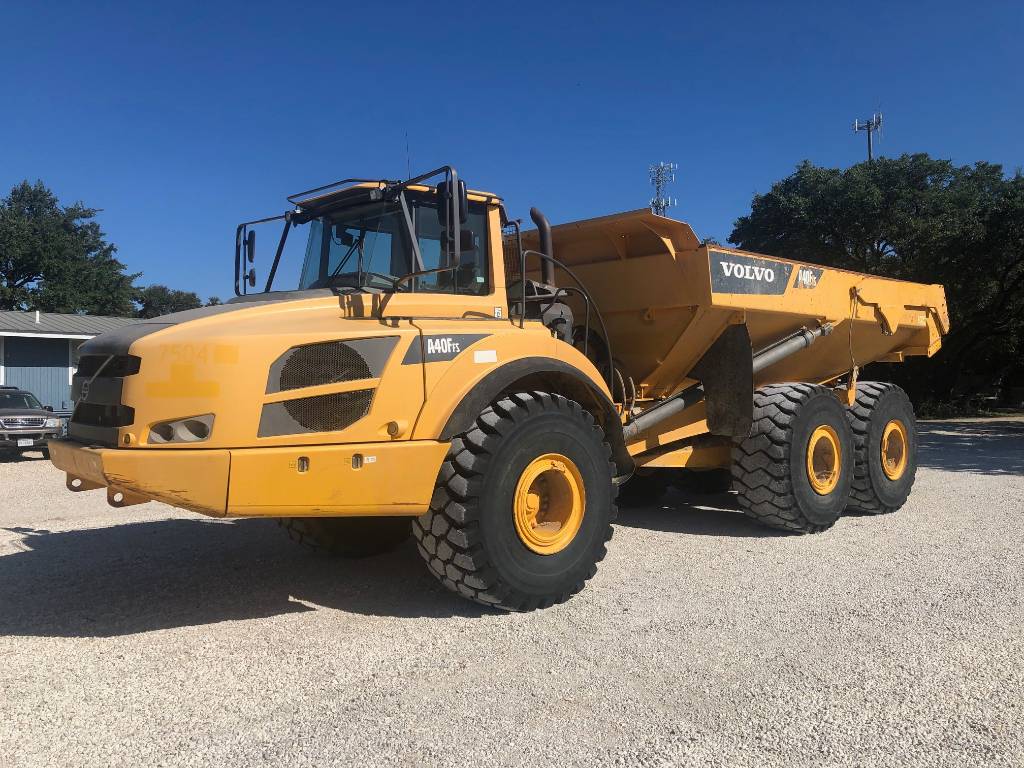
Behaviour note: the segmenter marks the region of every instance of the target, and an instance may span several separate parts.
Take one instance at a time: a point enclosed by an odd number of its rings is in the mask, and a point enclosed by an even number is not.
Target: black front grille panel
[[[76,401],[76,406],[68,426],[68,434],[72,439],[94,445],[117,446],[118,429],[133,424],[135,415],[133,408],[121,404],[124,378],[138,373],[141,367],[141,358],[131,355],[83,355],[72,381],[72,399]]]
[[[134,419],[134,409],[130,407],[121,405],[111,406],[81,402],[76,407],[72,419],[72,424],[77,423],[86,424],[99,427],[120,427],[132,425]]]
[[[96,375],[102,367],[102,377],[107,378],[113,378],[133,375],[139,372],[141,365],[141,358],[131,355],[85,355],[80,358],[78,367],[75,375],[90,378]]]
[[[266,437],[317,432],[339,431],[348,427],[368,414],[373,399],[374,389],[365,389],[353,391],[301,398],[263,405],[258,437]]]

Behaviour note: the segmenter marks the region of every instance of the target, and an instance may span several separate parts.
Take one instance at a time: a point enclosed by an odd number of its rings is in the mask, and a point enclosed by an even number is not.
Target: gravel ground
[[[588,588],[568,604],[525,616],[493,613],[450,595],[429,577],[411,545],[390,555],[359,562],[319,558],[289,543],[272,521],[212,521],[154,504],[113,511],[99,492],[72,496],[48,461],[26,460],[0,464],[0,765],[449,765],[951,766],[1024,765],[1024,563],[1020,536],[1024,499],[1024,420],[922,423],[922,466],[910,503],[895,516],[846,516],[828,533],[807,538],[772,534],[739,517],[729,495],[690,498],[674,492],[658,507],[623,511],[606,561]]]

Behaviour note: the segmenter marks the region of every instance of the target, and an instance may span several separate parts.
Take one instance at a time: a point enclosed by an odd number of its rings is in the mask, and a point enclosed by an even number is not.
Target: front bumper
[[[427,511],[441,464],[450,444],[436,441],[414,441],[277,448],[215,449],[149,449],[89,448],[70,440],[54,440],[49,443],[51,462],[68,475],[68,489],[75,491],[106,488],[109,502],[116,507],[153,500],[212,516],[268,516],[275,517],[387,515],[418,515]]]
[[[35,448],[45,448],[48,441],[60,436],[60,428],[39,428],[20,430],[1,428],[0,433],[0,450],[29,450]]]

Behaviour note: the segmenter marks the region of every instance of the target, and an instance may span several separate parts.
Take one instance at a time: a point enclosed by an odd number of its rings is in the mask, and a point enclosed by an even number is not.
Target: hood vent
[[[267,437],[343,430],[368,414],[373,399],[374,389],[363,389],[354,391],[294,399],[276,403],[265,404],[262,410],[258,436]]]
[[[293,347],[288,350],[271,365],[266,390],[267,394],[316,386],[360,380],[379,378],[399,337],[386,337],[322,342]]]

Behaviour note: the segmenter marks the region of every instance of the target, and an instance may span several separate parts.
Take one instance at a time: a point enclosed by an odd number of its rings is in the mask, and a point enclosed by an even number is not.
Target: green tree
[[[914,357],[909,365],[888,367],[880,374],[901,382],[917,400],[949,401],[994,388],[1021,352],[1024,333],[1024,180],[1019,173],[1008,178],[1000,165],[981,163],[963,167],[921,153],[856,165],[847,169],[823,168],[804,161],[792,175],[774,184],[769,192],[754,196],[750,214],[737,220],[729,239],[744,249],[880,275],[945,286],[951,319],[951,331],[937,357],[929,362]]]
[[[40,180],[33,184],[25,180],[11,189],[10,193],[0,201],[0,309],[75,313],[82,312],[103,315],[127,315],[132,311],[133,281],[138,275],[125,273],[126,266],[115,258],[117,248],[107,241],[95,218],[97,210],[78,203],[65,207]]]
[[[197,293],[169,288],[163,285],[156,284],[137,290],[134,300],[139,306],[137,316],[141,318],[152,318],[171,313],[202,307],[202,303]]]

